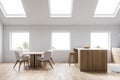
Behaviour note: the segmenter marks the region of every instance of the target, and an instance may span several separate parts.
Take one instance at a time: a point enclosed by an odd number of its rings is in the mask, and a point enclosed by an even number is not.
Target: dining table
[[[37,60],[37,56],[41,56],[45,53],[43,52],[33,52],[29,51],[31,52],[22,52],[23,55],[30,55],[30,67],[35,68],[39,66],[40,65],[41,67],[40,61]]]

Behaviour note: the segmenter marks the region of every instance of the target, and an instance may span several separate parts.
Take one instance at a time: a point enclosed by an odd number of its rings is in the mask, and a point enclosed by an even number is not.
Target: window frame
[[[91,33],[108,33],[108,46],[107,50],[111,50],[111,32],[105,31],[107,32],[91,32],[90,35],[90,45],[92,49],[91,40]]]
[[[9,50],[12,51],[29,51],[30,49],[30,33],[28,32],[9,32]],[[29,49],[13,49],[12,44],[12,33],[28,33],[29,35]]]
[[[54,50],[59,51],[66,51],[71,49],[71,39],[70,32],[52,32],[51,35],[51,48],[54,48]],[[68,33],[69,35],[69,49],[56,49],[52,44],[52,36],[53,38],[52,34],[55,33]]]

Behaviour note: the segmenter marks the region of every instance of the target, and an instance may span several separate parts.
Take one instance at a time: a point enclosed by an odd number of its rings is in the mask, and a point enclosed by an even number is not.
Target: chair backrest
[[[51,52],[51,58],[53,58],[53,49],[49,49],[48,52]]]
[[[78,50],[74,48],[73,51],[77,53],[78,53]]]
[[[18,51],[13,52],[15,53],[16,60],[19,60],[20,59],[20,55]]]
[[[46,51],[44,54],[44,60],[50,60],[51,56],[51,51]]]

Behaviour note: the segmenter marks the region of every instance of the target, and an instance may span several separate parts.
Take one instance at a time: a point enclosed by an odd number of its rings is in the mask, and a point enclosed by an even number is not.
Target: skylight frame
[[[72,14],[50,14],[50,17],[60,17],[58,18],[63,17],[72,17]]]
[[[47,1],[49,2],[49,13],[51,18],[64,18],[62,17],[66,18],[64,17],[69,18],[73,17],[72,16],[73,4],[73,0],[71,0],[70,13],[68,14],[64,14],[56,13],[58,14],[53,14],[51,6],[50,2],[51,3],[50,1],[52,0]]]
[[[115,17],[119,11],[120,7],[120,2],[119,2],[114,11],[113,14],[95,14],[94,12],[94,17]],[[96,12],[98,4],[99,4],[99,1],[98,1],[95,11]]]
[[[2,3],[0,1],[0,7],[5,17],[9,18],[10,16],[10,18],[15,17],[24,18],[25,17],[26,18],[27,17],[22,3],[22,0],[21,2],[22,6],[23,8],[22,8],[24,12],[24,14],[7,14],[4,8]]]

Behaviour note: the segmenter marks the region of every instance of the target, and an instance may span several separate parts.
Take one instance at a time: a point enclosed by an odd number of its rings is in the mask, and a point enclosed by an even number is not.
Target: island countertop
[[[83,50],[106,50],[108,49],[98,48],[76,48],[74,49]]]

